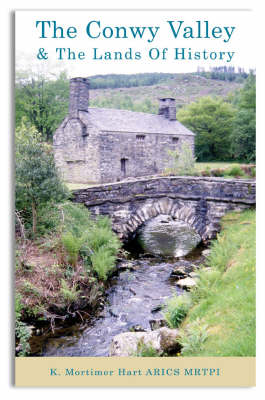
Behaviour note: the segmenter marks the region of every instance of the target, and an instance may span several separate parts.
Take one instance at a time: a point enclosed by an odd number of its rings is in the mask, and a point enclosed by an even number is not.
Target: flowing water
[[[70,327],[56,330],[55,334],[49,334],[33,339],[35,349],[32,355],[47,356],[108,356],[111,340],[117,334],[131,330],[151,330],[154,323],[163,320],[163,314],[161,309],[169,297],[175,294],[179,294],[183,291],[177,287],[176,282],[171,275],[173,270],[180,265],[192,271],[202,260],[200,247],[185,257],[169,259],[164,258],[140,258],[136,260],[125,261],[118,264],[116,274],[111,278],[109,288],[106,292],[106,300],[105,305],[101,313],[88,322],[76,323]],[[198,238],[194,239],[194,232],[188,231],[186,226],[177,224],[182,236],[182,240],[172,240],[173,231],[176,227],[175,221],[171,220],[165,223],[158,219],[151,230],[149,225],[147,232],[140,231],[140,241],[143,241],[143,234],[148,251],[152,252],[153,243],[160,254],[166,251],[166,255],[174,256],[188,252],[197,244]],[[163,225],[160,243],[157,225]],[[169,234],[167,240],[164,226],[168,227]]]
[[[139,231],[139,239],[143,248],[146,252],[157,255],[179,257],[184,256],[190,252],[201,240],[201,236],[186,223],[186,222],[174,219],[171,215],[159,215],[158,216],[149,220]]]

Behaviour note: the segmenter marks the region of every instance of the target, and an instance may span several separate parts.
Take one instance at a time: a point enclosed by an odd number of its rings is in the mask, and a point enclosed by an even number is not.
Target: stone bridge
[[[111,184],[104,184],[73,191],[73,202],[84,203],[92,215],[107,215],[112,219],[113,229],[124,242],[136,233],[138,228],[148,220],[160,214],[171,215],[174,219],[184,221],[199,234],[204,241],[214,238],[220,230],[220,218],[229,211],[240,211],[255,206],[256,200],[255,192],[256,186],[255,181],[247,180],[201,177],[169,177],[152,177],[128,180]]]

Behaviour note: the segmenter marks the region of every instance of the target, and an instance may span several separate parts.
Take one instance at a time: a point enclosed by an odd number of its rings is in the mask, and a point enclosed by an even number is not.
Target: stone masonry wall
[[[99,149],[98,130],[93,126],[85,125],[80,118],[71,118],[67,117],[64,122],[56,131],[54,137],[54,155],[57,168],[65,181],[75,183],[94,183],[101,181],[99,164],[100,162],[98,147]]]
[[[89,119],[84,117],[85,113],[79,112],[77,117],[66,117],[64,121],[56,131],[54,137],[54,153],[56,165],[62,176],[65,181],[73,183],[95,183],[116,182],[128,177],[138,177],[161,173],[168,167],[170,167],[170,158],[168,154],[168,150],[180,150],[184,142],[188,143],[194,151],[194,136],[141,133],[113,132],[100,132],[93,124],[89,124]]]
[[[229,211],[240,211],[255,206],[256,201],[255,192],[255,182],[251,180],[243,180],[216,178],[178,177],[155,177],[126,181],[114,184],[100,185],[73,192],[73,202],[84,203],[93,215],[107,215],[111,217],[114,231],[124,240],[133,235],[139,226],[149,219],[160,214],[169,214],[190,224],[201,236],[203,240],[213,239],[220,228],[219,221],[223,215]]]
[[[166,168],[170,166],[169,159],[168,150],[180,150],[184,141],[188,143],[193,150],[194,139],[193,136],[176,135],[154,134],[115,132],[104,132],[100,134],[100,148],[99,146],[100,158],[101,182],[114,182],[122,180],[127,177],[140,177],[163,172]],[[124,160],[123,165],[121,160]]]

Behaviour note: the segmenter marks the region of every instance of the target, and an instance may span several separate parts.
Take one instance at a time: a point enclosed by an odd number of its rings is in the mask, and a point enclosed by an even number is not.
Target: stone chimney
[[[89,80],[86,78],[77,77],[75,78],[70,79],[70,90],[69,109],[69,113],[73,118],[77,118],[78,117],[78,113],[79,111],[83,111],[88,112],[89,98]]]
[[[160,115],[164,115],[164,117],[170,120],[176,120],[176,102],[174,98],[162,98],[160,99],[159,100],[159,110],[158,114]]]

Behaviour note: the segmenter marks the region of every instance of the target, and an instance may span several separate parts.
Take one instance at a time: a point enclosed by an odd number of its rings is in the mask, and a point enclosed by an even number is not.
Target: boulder
[[[134,325],[130,328],[130,332],[146,332],[146,329],[144,328],[140,325]]]
[[[206,257],[210,255],[211,251],[210,249],[206,249],[202,251],[202,255]]]
[[[163,327],[157,330],[160,332],[160,345],[162,352],[170,353],[170,352],[174,351],[179,352],[181,348],[181,347],[177,340],[179,336],[179,330],[177,329],[171,329],[167,327]]]
[[[194,278],[198,278],[199,276],[197,272],[191,272],[190,274],[189,272],[189,277]]]
[[[160,348],[160,334],[156,331],[149,332],[126,332],[115,336],[112,340],[110,347],[109,356],[123,357],[136,356],[138,348],[138,343],[142,343],[153,348],[159,352]]]
[[[130,261],[126,261],[122,260],[121,262],[117,264],[117,270],[121,271],[125,270],[134,271],[138,269],[138,265],[137,267],[136,263]]]
[[[112,340],[110,347],[109,356],[123,357],[136,356],[140,344],[143,344],[156,350],[158,354],[158,356],[165,352],[179,351],[180,347],[179,343],[176,341],[179,336],[179,331],[176,329],[170,329],[166,327],[163,327],[156,330],[147,332],[126,332],[115,336]]]
[[[195,279],[188,277],[187,278],[179,280],[177,283],[177,286],[183,289],[189,290],[191,288],[195,286],[196,286],[196,282]]]
[[[174,277],[179,278],[184,278],[188,276],[188,272],[187,271],[186,266],[179,266],[175,267],[172,271],[170,276],[176,278]]]
[[[167,326],[167,324],[166,320],[162,319],[153,319],[149,320],[149,325],[150,323],[151,330],[155,330],[160,328],[163,327]]]
[[[161,214],[160,223],[168,223],[172,221],[172,217],[168,215],[169,216],[164,215],[162,216]]]
[[[156,306],[151,309],[151,313],[155,313],[161,311],[161,309],[164,307],[162,306],[164,305],[160,304]]]

